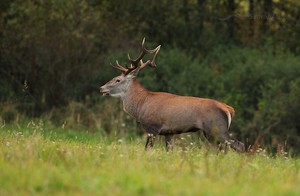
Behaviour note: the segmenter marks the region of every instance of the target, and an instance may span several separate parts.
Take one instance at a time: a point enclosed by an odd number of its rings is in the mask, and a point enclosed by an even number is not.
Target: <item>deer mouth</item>
[[[103,91],[102,93],[101,91],[102,96],[109,96],[111,94],[107,91]]]
[[[109,96],[110,95],[109,91],[105,90],[100,88],[100,92],[102,95],[103,96]]]

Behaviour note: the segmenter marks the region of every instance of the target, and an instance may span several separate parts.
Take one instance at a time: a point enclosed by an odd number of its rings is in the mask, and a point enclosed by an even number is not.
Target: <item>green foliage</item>
[[[109,194],[116,195],[199,195],[255,195],[259,194],[270,195],[298,195],[300,191],[299,186],[300,178],[299,171],[300,167],[298,158],[292,158],[283,156],[271,157],[262,152],[257,153],[253,156],[231,152],[224,154],[217,154],[204,148],[192,146],[188,149],[175,148],[172,153],[166,153],[164,148],[160,145],[156,145],[152,151],[145,152],[143,148],[143,141],[139,140],[130,141],[116,138],[111,141],[98,134],[57,129],[52,130],[40,123],[32,123],[24,127],[1,127],[0,132],[0,191],[1,195],[55,194],[66,195],[78,194],[105,195]]]
[[[212,70],[216,70],[214,76],[213,84],[214,94],[209,95],[212,97],[220,98],[234,106],[237,112],[236,122],[233,127],[233,131],[236,127],[243,136],[253,141],[261,132],[266,133],[266,140],[270,141],[272,137],[280,137],[282,141],[273,143],[275,146],[284,144],[289,137],[290,133],[295,134],[296,125],[299,121],[295,119],[300,117],[298,113],[290,109],[297,107],[300,99],[292,94],[298,93],[296,87],[299,82],[299,75],[300,71],[299,58],[290,54],[282,53],[274,53],[272,50],[264,48],[260,50],[248,48],[234,48],[224,48],[217,49],[208,60],[206,63]],[[299,147],[299,139],[292,139],[294,147]]]
[[[48,107],[63,105],[68,101],[68,97],[75,97],[80,94],[84,94],[96,67],[99,58],[95,55],[99,49],[95,47],[99,39],[94,37],[101,35],[100,28],[99,13],[95,11],[84,1],[54,1],[14,1],[10,7],[6,14],[6,19],[2,33],[1,49],[2,57],[2,65],[1,72],[11,84],[7,84],[8,88],[13,89],[20,101],[26,103],[20,105],[21,109],[27,112],[39,113],[50,108]],[[4,91],[5,94],[10,98],[9,92]],[[72,88],[74,86],[78,87],[76,89]],[[33,107],[29,107],[32,102]],[[26,104],[28,99],[30,103]]]
[[[262,90],[263,94],[262,98],[259,100],[258,111],[256,110],[252,125],[251,123],[249,127],[266,135],[268,135],[266,143],[271,143],[276,146],[281,146],[294,147],[294,151],[298,151],[299,143],[299,118],[300,88],[299,78],[298,78],[285,83],[281,81],[275,80],[264,89]]]
[[[289,147],[295,151],[299,151],[300,141],[298,136],[300,132],[299,118],[299,49],[299,2],[294,0],[286,2],[274,1],[239,1],[226,0],[216,1],[208,0],[188,1],[176,0],[148,1],[146,6],[144,1],[78,0],[63,1],[59,0],[13,0],[0,2],[0,119],[2,123],[19,123],[35,117],[40,117],[49,121],[57,126],[63,126],[71,128],[85,128],[92,132],[97,131],[106,134],[117,133],[123,135],[134,131],[141,133],[140,129],[133,120],[124,113],[119,101],[99,97],[98,88],[117,74],[109,65],[117,59],[123,66],[129,63],[125,61],[127,52],[135,56],[143,36],[147,38],[146,46],[150,48],[162,43],[157,69],[145,69],[139,74],[139,79],[151,91],[165,91],[178,94],[214,98],[234,106],[237,113],[232,125],[232,132],[252,145],[259,135],[263,135],[265,144],[275,148],[279,146]],[[251,3],[253,3],[253,12],[250,11]]]

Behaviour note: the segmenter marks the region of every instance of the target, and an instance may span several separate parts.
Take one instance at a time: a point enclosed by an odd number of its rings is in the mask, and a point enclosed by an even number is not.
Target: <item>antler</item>
[[[147,60],[144,64],[141,58],[140,62],[141,64],[140,67],[141,69],[149,65],[149,66],[154,67],[156,67],[156,63],[155,61],[158,53],[160,49],[161,45],[159,45],[156,49],[152,50],[155,51],[155,54],[152,60],[153,61]]]
[[[159,50],[161,46],[162,45],[160,45],[154,49],[153,50],[149,50],[145,48],[145,38],[143,38],[142,43],[142,50],[140,54],[137,59],[133,60],[131,58],[129,54],[128,53],[128,58],[132,65],[132,66],[136,66],[136,68],[138,64],[146,54],[150,54],[155,53],[155,55],[152,61],[150,61],[154,63],[153,65],[151,64],[149,65],[155,67],[155,59]]]
[[[119,64],[118,60],[116,60],[116,64],[118,65],[113,66],[114,68],[123,72],[124,73],[125,73],[129,70],[123,67]]]
[[[127,67],[126,68],[121,66],[118,62],[119,61],[116,61],[117,65],[113,67],[123,72],[125,75],[129,73],[137,68],[139,63],[141,63],[140,68],[141,69],[147,66],[156,67],[156,65],[155,61],[157,57],[157,55],[160,49],[161,45],[157,46],[155,49],[151,50],[146,49],[145,46],[145,38],[143,38],[142,43],[142,50],[140,54],[137,59],[133,60],[128,53],[128,58],[131,63],[130,67],[125,66]],[[142,60],[143,57],[147,54],[153,54],[154,52],[155,54],[152,60],[148,60],[144,63]]]

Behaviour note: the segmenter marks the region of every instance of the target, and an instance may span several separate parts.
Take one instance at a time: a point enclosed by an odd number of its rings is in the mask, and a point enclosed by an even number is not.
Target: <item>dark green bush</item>
[[[94,11],[85,1],[64,1],[55,0],[51,1],[14,1],[7,10],[6,17],[2,24],[4,29],[1,32],[1,73],[9,83],[6,86],[2,91],[1,100],[12,97],[5,89],[10,88],[20,100],[24,104],[20,105],[22,111],[35,115],[51,109],[51,107],[65,105],[70,97],[74,98],[85,93],[89,86],[99,62],[97,42],[102,42],[99,35],[103,32],[99,31],[101,22],[99,18],[99,12]]]

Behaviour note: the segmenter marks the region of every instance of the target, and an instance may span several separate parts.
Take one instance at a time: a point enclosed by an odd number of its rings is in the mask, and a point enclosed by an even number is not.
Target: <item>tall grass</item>
[[[129,139],[123,139],[118,137],[108,138],[96,133],[58,129],[46,130],[45,126],[40,123],[31,123],[26,126],[5,126],[0,129],[0,195],[57,194],[70,194],[133,195],[252,195],[256,194],[263,195],[283,194],[288,195],[300,195],[300,176],[299,172],[300,166],[299,159],[285,156],[271,157],[263,151],[259,151],[255,155],[239,154],[232,152],[218,154],[203,147],[191,144],[186,148],[175,147],[173,152],[167,153],[160,142],[150,151],[144,152],[144,142],[143,138]]]

